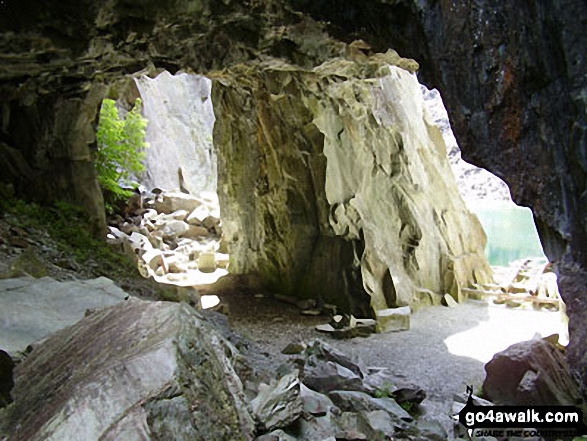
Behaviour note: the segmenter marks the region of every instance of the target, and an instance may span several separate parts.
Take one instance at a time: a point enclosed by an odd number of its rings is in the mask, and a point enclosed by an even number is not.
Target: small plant
[[[132,195],[132,191],[122,188],[121,184],[128,186],[137,186],[138,184],[133,178],[146,170],[143,163],[146,156],[145,150],[148,145],[145,140],[147,121],[141,114],[142,101],[137,98],[133,108],[125,118],[121,118],[113,100],[109,99],[104,99],[100,112],[100,119],[97,134],[98,148],[96,156],[96,166],[99,181],[105,195],[107,211],[111,212],[113,205],[122,200],[127,199]]]
[[[393,396],[393,391],[392,393],[393,386],[392,384],[388,382],[384,382],[382,386],[375,391],[375,397],[378,398],[392,398]]]

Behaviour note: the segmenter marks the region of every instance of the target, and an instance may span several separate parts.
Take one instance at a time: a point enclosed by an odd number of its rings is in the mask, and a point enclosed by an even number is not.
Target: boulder
[[[266,434],[260,436],[255,439],[255,441],[295,441],[299,438],[289,435],[282,430],[278,429]]]
[[[314,355],[319,360],[331,361],[340,365],[348,369],[361,378],[363,378],[368,371],[368,369],[358,357],[349,356],[334,348],[328,344],[318,339],[316,339],[309,343],[305,355],[310,356]]]
[[[304,367],[303,381],[305,385],[318,392],[327,393],[336,390],[359,391],[366,391],[362,378],[349,369],[331,361],[314,363],[310,360]]]
[[[297,419],[301,414],[303,407],[303,402],[300,393],[300,382],[298,378],[297,372],[283,376],[279,381],[274,381],[269,385],[265,384],[261,386],[260,391],[256,398],[251,401],[251,408],[261,430],[265,430],[269,431],[278,428],[286,427]]]
[[[111,280],[104,277],[89,280],[60,282],[47,277],[38,279],[24,278],[0,280],[0,347],[14,356],[19,351],[24,351],[28,345],[78,321],[83,318],[87,309],[92,310],[110,306],[123,301],[128,295]]]
[[[190,227],[186,222],[178,220],[171,220],[161,224],[162,226],[161,231],[164,239],[175,239],[183,235],[189,231]]]
[[[194,239],[202,238],[203,237],[210,236],[210,233],[207,228],[195,225],[190,224],[188,229],[181,236],[185,238]]]
[[[327,395],[321,394],[310,389],[303,384],[301,384],[301,396],[303,404],[303,414],[306,416],[324,416],[330,412],[337,414],[339,414],[340,410]]]
[[[200,199],[188,194],[180,192],[164,192],[157,196],[155,200],[155,210],[160,213],[170,214],[179,210],[185,210],[190,213],[202,204],[201,203]]]
[[[494,355],[493,359],[485,365],[486,376],[483,386],[483,393],[485,397],[496,404],[511,405],[575,405],[582,397],[577,383],[570,372],[561,350],[546,340],[537,338],[530,341],[516,343],[505,350]]]
[[[94,313],[72,326],[54,334],[32,352],[15,370],[14,402],[3,415],[0,422],[9,440],[49,440],[54,441],[111,439],[238,440],[253,440],[254,423],[247,409],[240,381],[232,365],[239,353],[200,314],[185,304],[132,300]]]
[[[392,394],[396,402],[401,405],[416,406],[422,403],[422,401],[426,398],[426,394],[424,390],[417,388],[399,388],[401,389],[394,390]]]

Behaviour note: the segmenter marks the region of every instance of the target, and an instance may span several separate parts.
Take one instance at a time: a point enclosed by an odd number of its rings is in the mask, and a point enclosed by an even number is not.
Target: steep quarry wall
[[[376,50],[383,51],[389,46],[417,60],[421,67],[420,76],[428,86],[436,87],[441,91],[465,160],[487,169],[507,182],[516,203],[532,208],[545,252],[557,269],[560,290],[568,308],[571,339],[569,359],[575,366],[587,366],[584,346],[587,339],[587,233],[587,205],[585,201],[587,194],[587,75],[587,36],[584,30],[587,23],[587,2],[574,0],[542,1],[457,0],[453,1],[421,0],[371,0],[287,0],[297,10],[330,23],[329,32],[344,41],[362,38]],[[582,368],[583,383],[587,386],[587,368]]]
[[[184,73],[173,75],[165,71],[153,78],[143,75],[135,80],[143,101],[144,114],[148,121],[146,138],[149,146],[145,163],[146,173],[140,182],[150,189],[157,187],[164,189],[184,188],[192,194],[197,195],[204,191],[215,192],[217,179],[216,158],[212,143],[212,128],[215,120],[210,97],[211,81],[200,75],[191,75]]]
[[[446,148],[440,132],[427,113],[417,80],[404,67],[413,68],[414,63],[391,52],[355,61],[335,59],[309,71],[277,61],[236,67],[214,76],[213,97],[217,119],[214,136],[219,158],[219,189],[225,236],[229,242],[233,273],[260,273],[262,279],[282,292],[323,297],[337,304],[344,298],[352,308],[357,300],[357,283],[361,280],[375,310],[407,305],[438,304],[446,291],[461,301],[460,287],[488,281],[492,275],[484,256],[485,236],[477,218],[469,213],[460,197],[446,155]],[[331,285],[323,281],[342,281]]]

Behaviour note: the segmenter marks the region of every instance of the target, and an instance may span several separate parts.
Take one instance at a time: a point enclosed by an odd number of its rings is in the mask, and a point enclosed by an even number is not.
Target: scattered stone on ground
[[[144,206],[136,211],[135,216],[117,219],[110,227],[109,242],[118,245],[129,255],[134,258],[143,277],[152,278],[159,283],[186,287],[212,284],[227,274],[228,256],[220,238],[222,234],[218,198],[214,192],[205,192],[198,197],[178,191],[161,191],[152,199],[145,199]]]
[[[316,326],[315,329],[320,332],[329,334],[332,337],[338,339],[347,339],[357,337],[367,337],[376,332],[376,321],[373,319],[358,319],[351,315],[346,314],[344,315],[334,315],[328,324],[321,324]]]
[[[411,309],[408,305],[403,307],[383,309],[376,312],[377,320],[377,330],[380,332],[392,332],[408,330],[410,329],[410,321]]]

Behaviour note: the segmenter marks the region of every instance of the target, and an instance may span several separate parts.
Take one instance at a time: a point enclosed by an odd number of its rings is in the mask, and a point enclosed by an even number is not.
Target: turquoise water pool
[[[470,210],[478,216],[487,235],[488,243],[486,250],[486,254],[491,265],[506,266],[511,262],[522,258],[545,257],[538,235],[531,210],[525,207],[521,207],[511,203],[477,203],[468,205]]]

